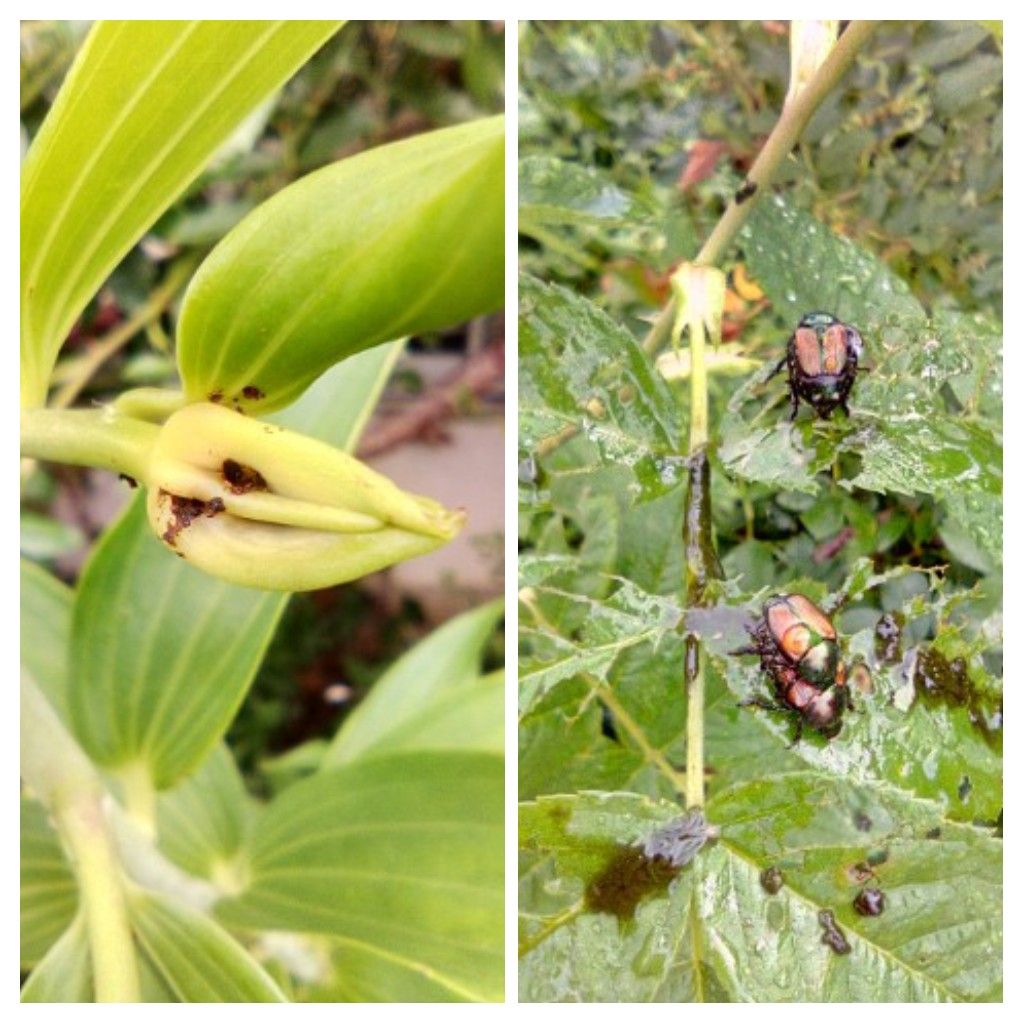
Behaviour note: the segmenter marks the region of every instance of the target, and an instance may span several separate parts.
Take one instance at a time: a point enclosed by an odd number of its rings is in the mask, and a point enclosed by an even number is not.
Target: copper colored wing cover
[[[846,361],[846,330],[841,324],[833,324],[827,328],[824,334],[822,345],[824,357],[824,372],[835,375],[841,373]]]
[[[836,634],[833,624],[820,608],[803,595],[795,594],[789,596],[788,601],[796,617],[825,639],[835,639]]]
[[[803,373],[809,376],[817,376],[822,372],[820,351],[817,334],[811,327],[798,327],[794,334],[794,342],[798,364]]]

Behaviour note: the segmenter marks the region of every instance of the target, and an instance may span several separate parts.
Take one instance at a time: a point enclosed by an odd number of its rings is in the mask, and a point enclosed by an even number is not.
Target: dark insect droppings
[[[772,865],[761,872],[759,878],[762,888],[768,893],[773,895],[779,892],[784,884],[784,877],[782,872],[777,866]]]
[[[853,900],[853,906],[857,913],[863,916],[878,916],[884,912],[885,906],[885,895],[879,888],[866,888]]]
[[[756,192],[758,187],[755,182],[745,181],[735,193],[734,200],[738,206],[753,196]]]
[[[837,954],[844,955],[850,952],[851,948],[844,934],[836,924],[833,911],[825,909],[818,912],[818,920],[823,930],[821,939],[822,943],[828,946]]]

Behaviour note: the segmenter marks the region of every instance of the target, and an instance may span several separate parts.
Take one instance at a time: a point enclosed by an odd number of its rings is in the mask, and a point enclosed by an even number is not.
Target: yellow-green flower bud
[[[208,573],[244,586],[293,591],[319,588],[345,582],[438,548],[456,535],[464,521],[464,513],[447,509],[430,499],[409,494],[355,458],[320,441],[210,403],[196,403],[173,413],[161,429],[150,454],[147,507],[150,524],[168,547]]]

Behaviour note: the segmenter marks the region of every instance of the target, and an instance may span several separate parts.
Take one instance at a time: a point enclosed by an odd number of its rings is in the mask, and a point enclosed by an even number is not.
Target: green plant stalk
[[[146,478],[150,453],[159,432],[158,426],[118,414],[113,409],[61,410],[36,408],[21,411],[21,456],[49,461],[107,469],[138,479]]]
[[[181,260],[171,269],[166,278],[131,316],[107,335],[89,347],[83,356],[76,361],[66,380],[56,393],[50,404],[54,408],[65,408],[71,405],[102,364],[163,313],[175,298],[198,264],[198,258],[193,256]]]
[[[699,265],[717,264],[724,254],[729,244],[747,218],[756,201],[765,193],[786,157],[797,143],[808,122],[823,101],[850,68],[855,58],[877,27],[877,22],[855,21],[850,23],[829,55],[809,82],[785,107],[747,175],[746,184],[756,186],[756,192],[743,202],[731,201],[693,262]],[[644,340],[643,347],[650,354],[660,350],[672,327],[674,302],[670,300],[660,313]]]
[[[75,742],[35,682],[23,672],[21,682],[21,775],[27,787],[48,807],[74,867],[87,926],[97,1002],[139,1002],[141,997],[137,964],[125,897],[124,878],[103,809],[103,786],[93,766]]]
[[[695,637],[687,636],[686,641],[685,678],[687,697],[687,723],[686,804],[688,808],[703,808],[705,791],[704,779],[704,674],[700,646]]]

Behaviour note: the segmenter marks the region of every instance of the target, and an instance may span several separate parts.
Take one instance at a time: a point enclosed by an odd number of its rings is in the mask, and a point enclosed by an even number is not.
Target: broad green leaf
[[[634,844],[680,813],[678,806],[629,794],[599,793],[547,797],[521,808],[520,837],[525,859],[520,892],[521,934],[520,999],[524,1001],[784,1001],[809,1002],[998,1001],[1001,997],[1001,842],[979,829],[943,822],[935,805],[902,797],[888,789],[808,772],[767,776],[734,786],[708,801],[707,817],[722,833],[673,879],[637,854]],[[885,911],[878,917],[859,916],[852,903],[866,883],[885,892]],[[821,911],[831,911],[850,948],[840,955],[822,941]],[[784,886],[773,896],[762,887],[759,874],[771,866],[782,870]],[[855,866],[870,860],[874,865],[870,883],[857,876]]]
[[[286,602],[287,595],[242,588],[212,578],[171,555],[152,534],[140,496],[96,546],[80,580],[73,617],[71,647],[73,653],[69,700],[76,736],[98,763],[115,769],[141,764],[158,788],[166,788],[201,762],[221,737],[247,691]],[[316,390],[308,410],[301,401],[282,419],[341,447],[352,448],[398,350],[390,345],[356,357],[333,371],[325,390]],[[313,426],[324,409],[328,412],[318,428]]]
[[[404,655],[375,683],[368,697],[347,717],[328,750],[321,767],[336,767],[370,754],[415,749],[485,749],[502,753],[503,687],[500,679],[480,678],[480,661],[484,648],[504,610],[503,601],[499,599],[452,619]]]
[[[128,897],[132,929],[139,945],[163,982],[180,1002],[286,1002],[278,986],[241,945],[206,915],[143,890],[136,890]]]
[[[21,208],[22,384],[25,404],[41,405],[59,346],[79,314],[119,261],[201,170],[245,116],[290,76],[337,28],[340,22],[264,21],[114,21],[97,23],[88,36],[24,162]]]
[[[20,589],[21,661],[66,725],[70,721],[67,706],[67,666],[73,591],[37,564],[22,560]]]
[[[56,833],[50,825],[46,810],[35,800],[22,798],[20,823],[21,909],[21,938],[20,961],[23,969],[36,965],[70,925],[78,907],[77,885]]]
[[[389,754],[322,772],[291,786],[273,800],[256,825],[250,849],[249,886],[240,896],[224,899],[215,907],[220,920],[240,929],[286,930],[328,937],[342,950],[355,951],[345,962],[353,986],[377,990],[393,977],[397,990],[421,998],[494,1001],[502,998],[503,956],[503,769],[501,757],[483,753],[450,751]]]
[[[197,770],[172,788],[161,793],[157,801],[157,834],[159,847],[170,859],[189,872],[227,886],[237,885],[237,868],[243,844],[257,812],[257,804],[246,790],[242,777],[228,748],[220,743]]]
[[[93,996],[91,962],[85,919],[79,914],[72,922],[31,973],[21,992],[21,1001],[29,1003],[79,1003],[91,1001]]]
[[[520,280],[520,446],[528,456],[566,435],[581,434],[594,445],[601,462],[627,465],[635,479],[638,501],[658,496],[682,478],[683,470],[679,461],[680,433],[675,402],[665,382],[656,374],[637,342],[587,299],[527,277]]]
[[[364,152],[316,172],[291,185],[247,216],[212,252],[191,282],[181,310],[177,356],[187,395],[195,401],[217,395],[223,401],[264,412],[289,404],[326,369],[356,352],[392,339],[446,327],[500,307],[503,298],[504,120],[496,117],[444,129]]]

